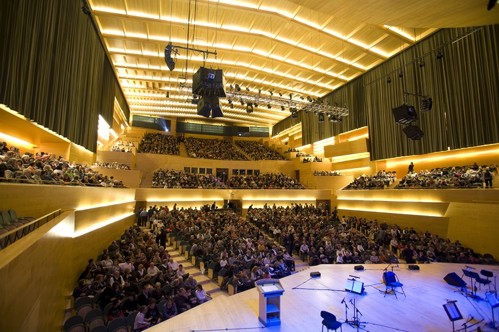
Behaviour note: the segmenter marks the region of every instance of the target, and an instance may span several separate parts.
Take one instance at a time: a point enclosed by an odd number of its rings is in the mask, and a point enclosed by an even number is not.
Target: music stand
[[[456,304],[457,301],[450,301],[445,304],[443,304],[443,308],[444,308],[447,314],[449,319],[452,323],[452,331],[455,332],[455,330],[454,321],[458,320],[463,319],[463,317],[459,310],[459,309]]]
[[[362,324],[366,322],[361,322],[359,318],[359,314],[362,315],[358,309],[356,305],[356,299],[355,294],[354,296],[353,303],[351,299],[350,302],[353,306],[353,315],[352,320],[348,320],[347,311],[345,314],[346,323],[353,327],[356,327],[357,331],[360,329],[364,329]],[[359,277],[352,276],[352,278],[347,279],[345,286],[345,291],[353,293],[362,295],[364,292],[364,283],[355,279]],[[345,302],[345,304],[346,311],[349,308]]]

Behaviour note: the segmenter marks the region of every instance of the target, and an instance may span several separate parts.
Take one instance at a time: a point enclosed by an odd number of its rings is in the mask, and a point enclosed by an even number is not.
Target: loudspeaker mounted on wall
[[[420,140],[424,135],[424,133],[418,126],[412,125],[404,128],[403,127],[403,132],[404,132],[406,136],[412,140]]]

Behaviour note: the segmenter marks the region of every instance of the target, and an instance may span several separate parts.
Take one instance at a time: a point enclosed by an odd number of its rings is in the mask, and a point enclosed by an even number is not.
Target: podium
[[[265,327],[272,326],[277,326],[281,324],[280,315],[281,308],[280,301],[280,297],[284,292],[284,290],[278,279],[262,279],[256,281],[255,285],[258,290],[259,294],[259,320]]]

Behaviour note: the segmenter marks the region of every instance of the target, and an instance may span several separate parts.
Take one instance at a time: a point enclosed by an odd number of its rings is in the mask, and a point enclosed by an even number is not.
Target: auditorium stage
[[[492,308],[485,299],[487,286],[483,286],[476,293],[482,300],[467,296],[456,287],[450,285],[443,279],[447,274],[454,272],[460,277],[465,266],[461,264],[419,264],[420,271],[409,270],[407,264],[394,265],[393,270],[404,285],[405,297],[401,294],[384,296],[385,287],[382,283],[382,275],[385,265],[364,265],[365,271],[355,271],[353,265],[325,265],[315,266],[280,280],[285,292],[281,298],[281,325],[266,328],[258,321],[258,290],[253,289],[228,297],[219,297],[167,321],[150,328],[147,332],[184,331],[279,331],[299,332],[322,331],[320,312],[324,310],[334,313],[340,321],[345,321],[345,306],[342,301],[348,305],[347,318],[352,320],[354,300],[360,313],[360,321],[367,322],[360,331],[436,331],[453,331],[452,324],[442,306],[449,301],[455,301],[464,319],[455,321],[455,330],[465,331],[462,324],[469,320],[467,331],[475,331],[479,327],[484,331],[498,331],[487,326],[492,320]],[[356,276],[365,284],[365,295],[358,295],[344,291],[346,282],[352,276]],[[474,265],[475,272],[485,269],[499,276],[499,266],[488,266]],[[343,331],[356,331],[357,327],[343,323]],[[310,278],[310,272],[321,272],[320,278]],[[494,312],[497,327],[499,319],[499,307]],[[464,281],[470,284],[469,278],[464,277]]]

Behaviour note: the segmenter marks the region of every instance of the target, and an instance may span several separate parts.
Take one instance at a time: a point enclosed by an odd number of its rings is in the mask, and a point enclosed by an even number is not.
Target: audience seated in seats
[[[248,221],[253,222],[264,234],[272,234],[275,228],[279,228],[283,234],[281,242],[292,254],[300,255],[300,247],[305,243],[309,249],[309,265],[328,263],[397,263],[399,258],[410,264],[417,261],[434,262],[466,262],[470,264],[495,264],[494,258],[489,255],[481,255],[468,248],[464,248],[458,241],[452,242],[448,239],[441,238],[428,232],[417,232],[411,228],[403,228],[376,221],[368,221],[362,218],[343,216],[339,221],[334,221],[331,215],[327,214],[324,209],[306,205],[295,204],[290,207],[276,207],[252,208],[247,214]],[[396,249],[389,246],[396,245]]]
[[[93,167],[97,167],[113,169],[118,169],[129,170],[131,169],[129,165],[127,164],[115,162],[97,162],[95,163],[94,163]]]
[[[183,171],[159,169],[153,173],[153,187],[174,188],[202,188],[206,189],[219,188],[233,188],[256,189],[303,189],[305,188],[294,179],[282,173],[266,173],[255,175],[234,175],[225,183],[214,175],[208,174],[199,174],[187,173]]]
[[[62,157],[41,152],[34,154],[28,152],[21,154],[17,148],[13,147],[6,151],[7,146],[3,142],[3,153],[0,157],[0,181],[5,181],[17,183],[64,185],[98,186],[124,188],[123,183],[111,177],[105,176],[92,169],[85,164],[72,163],[65,160]]]
[[[302,185],[295,179],[282,173],[264,173],[257,175],[235,175],[231,177],[228,181],[227,185],[231,188],[254,189],[304,189],[304,186]]]
[[[206,189],[219,188],[225,188],[225,184],[223,184],[221,180],[214,175],[210,174],[199,174],[187,173],[183,171],[159,169],[154,172],[152,183],[153,187],[172,188],[202,188]]]
[[[362,175],[357,178],[351,183],[342,190],[357,189],[382,189],[387,188],[395,181],[396,177],[396,172],[387,172],[384,170],[379,172],[375,175],[367,176],[369,175]]]
[[[314,177],[315,176],[341,176],[340,172],[334,171],[317,171],[317,170],[313,172]]]
[[[298,255],[301,244],[308,246],[309,265],[324,264],[398,263],[399,258],[408,263],[451,262],[470,264],[496,264],[492,255],[480,255],[461,245],[459,241],[453,242],[427,232],[418,232],[411,228],[402,228],[375,220],[371,221],[347,215],[334,221],[324,206],[294,204],[286,207],[268,206],[250,209],[244,219],[230,210],[195,209],[152,207],[154,216],[159,216],[162,226],[154,230],[145,230],[136,225],[126,230],[119,239],[111,243],[96,260],[90,259],[73,292],[74,297],[93,296],[100,307],[113,311],[110,317],[126,316],[140,309],[140,317],[136,320],[138,329],[157,323],[205,302],[207,297],[202,288],[188,274],[181,265],[175,263],[163,246],[158,245],[161,229],[168,229],[175,238],[190,246],[195,243],[198,247],[196,256],[219,276],[223,276],[222,289],[227,289],[229,284],[238,292],[254,287],[254,282],[262,278],[280,278],[288,275],[294,270],[292,253]],[[271,238],[277,227],[282,233],[280,245]],[[154,273],[138,273],[144,266],[153,266]],[[165,306],[156,306],[161,300]]]
[[[110,151],[117,152],[132,152],[132,148],[135,147],[135,143],[133,142],[123,141],[119,140],[117,141],[116,141],[110,149]]]
[[[219,160],[247,160],[245,156],[239,151],[235,147],[230,141],[225,140],[211,139],[206,139],[189,137],[185,139],[185,144],[187,151],[188,156],[194,158],[216,159]]]
[[[180,155],[180,150],[179,146],[180,142],[178,138],[176,137],[159,133],[146,133],[139,144],[138,152],[143,153],[161,154],[172,155]]]
[[[484,174],[487,170],[487,166],[479,167],[476,163],[471,166],[460,166],[436,168],[429,170],[425,170],[415,173],[411,173],[404,176],[396,187],[396,189],[419,189],[423,188],[428,189],[465,188],[482,188]]]
[[[235,143],[238,147],[242,149],[246,154],[250,156],[252,160],[287,160],[276,151],[271,149],[256,141],[250,141],[236,140]]]

